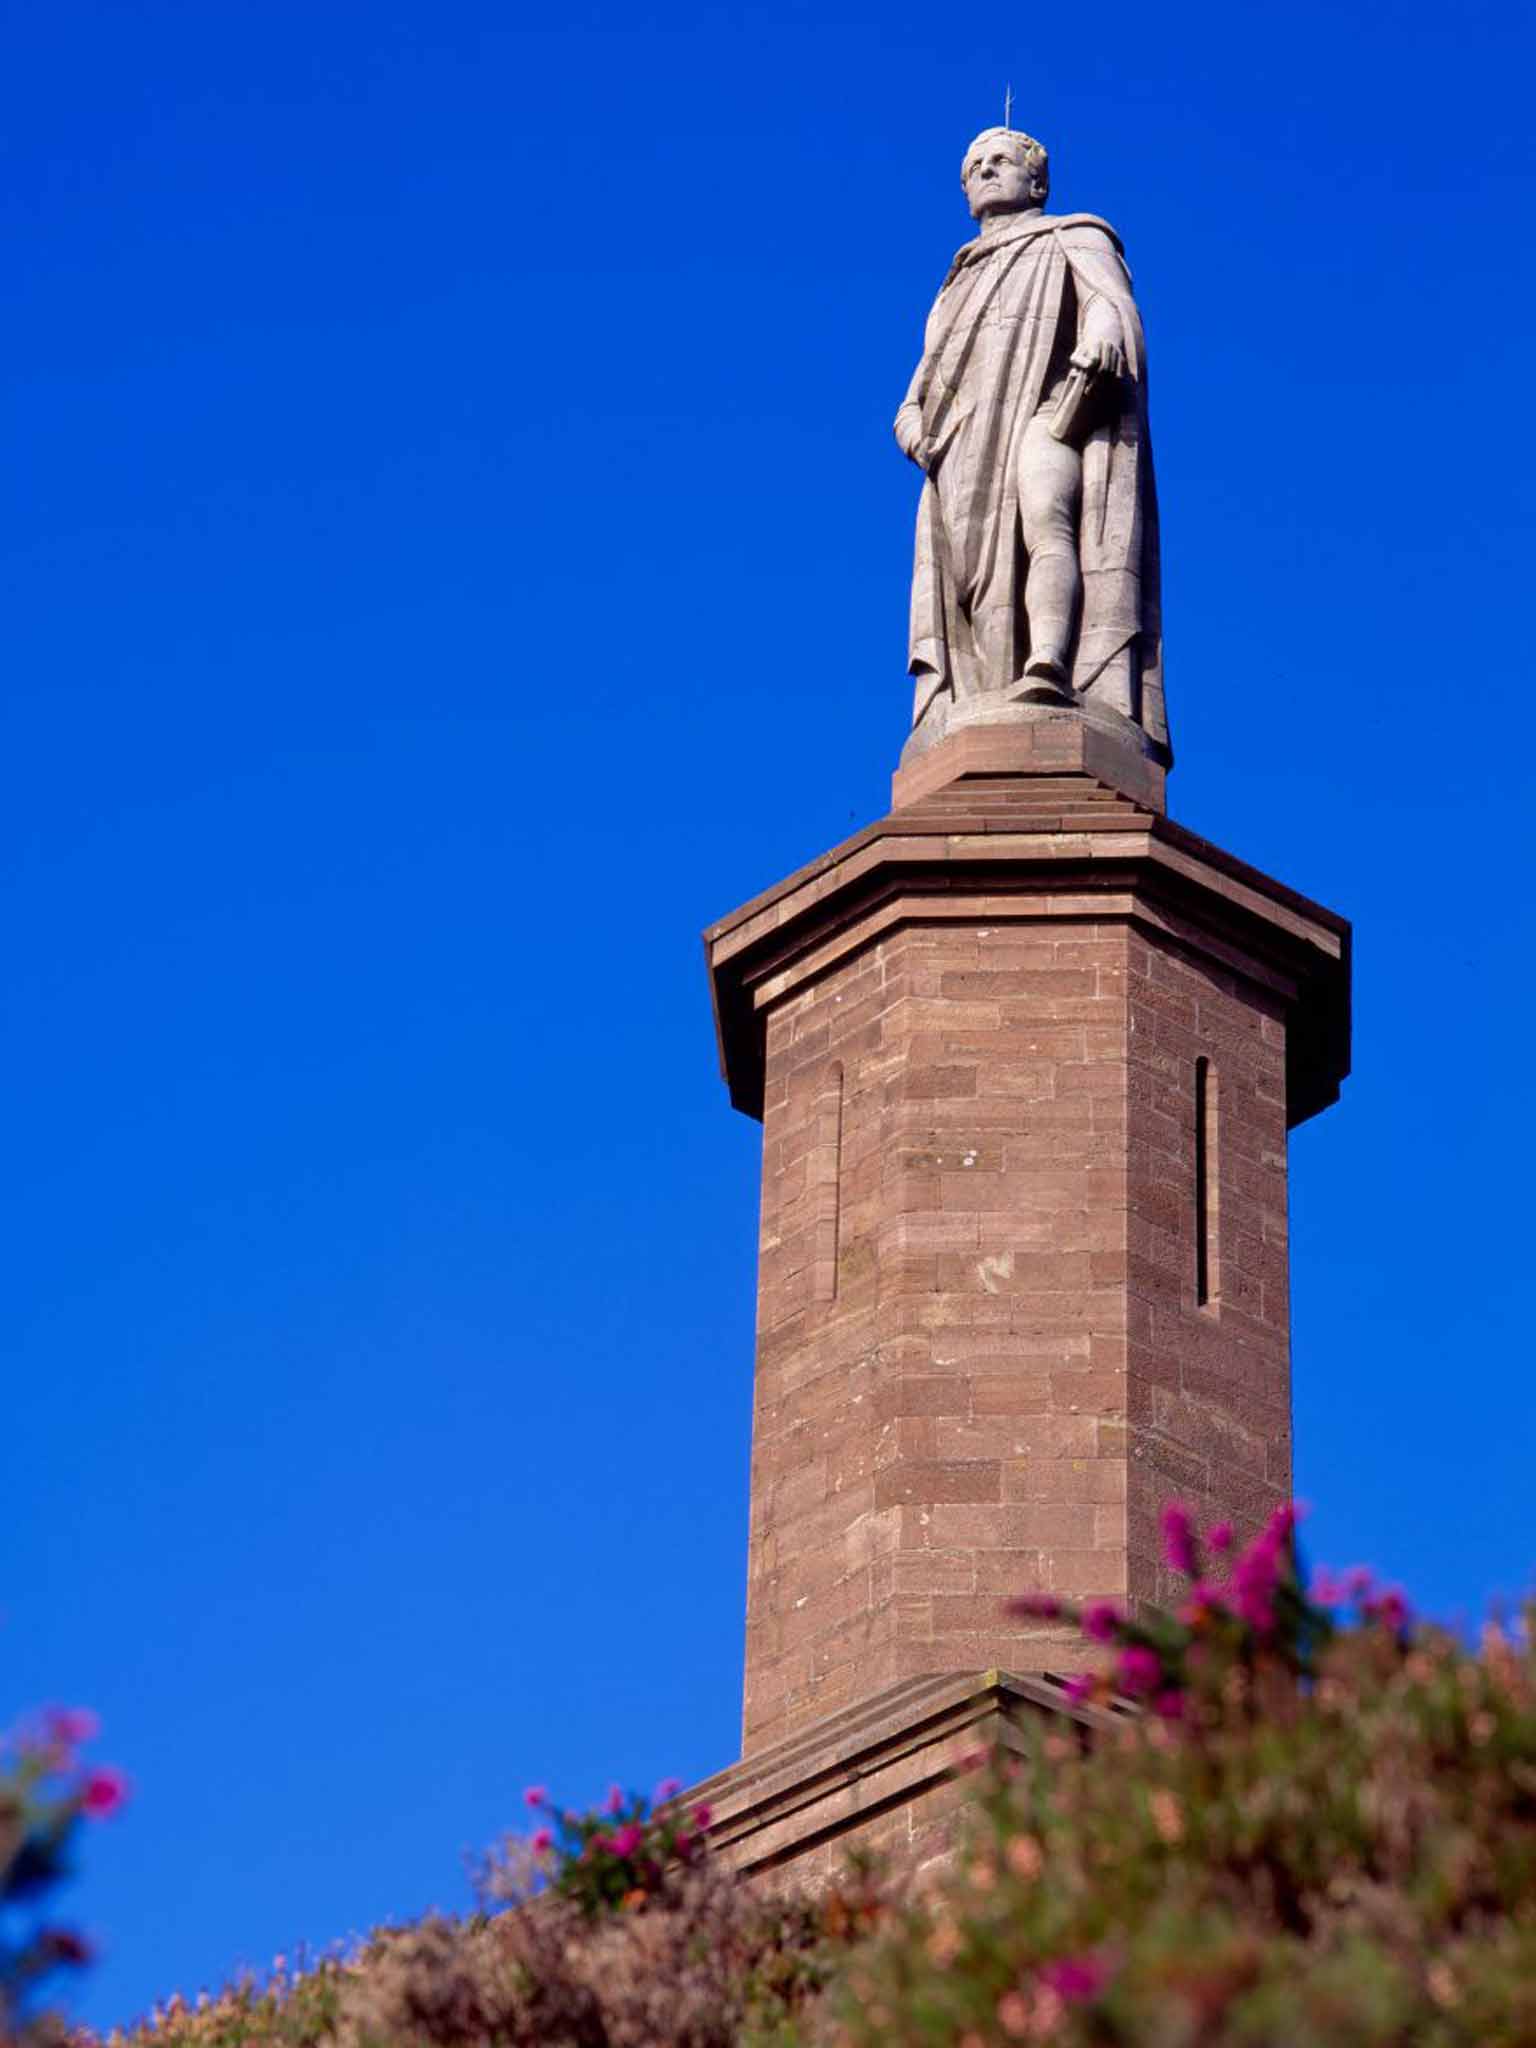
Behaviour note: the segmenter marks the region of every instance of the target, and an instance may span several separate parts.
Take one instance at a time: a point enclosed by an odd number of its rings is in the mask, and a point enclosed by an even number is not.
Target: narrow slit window
[[[1195,1257],[1195,1284],[1197,1305],[1206,1309],[1219,1301],[1218,1173],[1217,1144],[1218,1080],[1209,1058],[1201,1057],[1195,1061],[1195,1140],[1194,1151]]]
[[[841,1163],[844,1081],[841,1061],[835,1062],[815,1105],[816,1140],[811,1163],[814,1243],[813,1250],[813,1298],[819,1303],[832,1303],[837,1297],[841,1198]]]

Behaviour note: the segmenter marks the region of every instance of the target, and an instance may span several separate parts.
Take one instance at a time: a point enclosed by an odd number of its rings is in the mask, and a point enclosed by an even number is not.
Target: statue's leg
[[[1044,411],[1032,418],[1021,439],[1018,482],[1021,523],[1027,558],[1025,601],[1030,653],[1024,673],[1064,683],[1070,671],[1070,647],[1081,596],[1078,529],[1082,484],[1082,460],[1079,451],[1055,439],[1048,430]]]

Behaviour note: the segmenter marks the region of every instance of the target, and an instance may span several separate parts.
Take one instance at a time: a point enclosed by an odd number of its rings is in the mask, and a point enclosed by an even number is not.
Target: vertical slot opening
[[[834,1063],[815,1105],[816,1141],[812,1161],[814,1251],[813,1256],[813,1298],[820,1303],[831,1303],[837,1298],[841,1199],[841,1165],[844,1077],[842,1062]]]
[[[1195,1214],[1195,1286],[1197,1305],[1203,1308],[1214,1306],[1219,1299],[1218,1194],[1217,1163],[1217,1077],[1209,1059],[1202,1056],[1195,1061],[1194,1202]]]

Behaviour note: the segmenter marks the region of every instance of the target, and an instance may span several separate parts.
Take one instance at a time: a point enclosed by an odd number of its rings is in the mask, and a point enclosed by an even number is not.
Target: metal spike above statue
[[[1158,534],[1142,327],[1118,235],[1095,214],[1048,214],[1048,153],[1034,138],[1006,126],[983,131],[963,156],[962,185],[980,232],[954,258],[928,318],[922,358],[894,424],[898,445],[925,474],[916,531],[909,666],[915,681],[913,729],[902,758],[908,764],[956,729],[1076,714],[1165,764],[1170,757],[1162,683]]]

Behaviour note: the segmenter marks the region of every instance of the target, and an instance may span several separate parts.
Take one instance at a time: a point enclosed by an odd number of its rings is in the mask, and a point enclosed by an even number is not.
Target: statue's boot
[[[1031,657],[1013,693],[1016,702],[1072,706],[1078,702],[1068,683],[1064,661],[1048,653],[1042,652]]]

